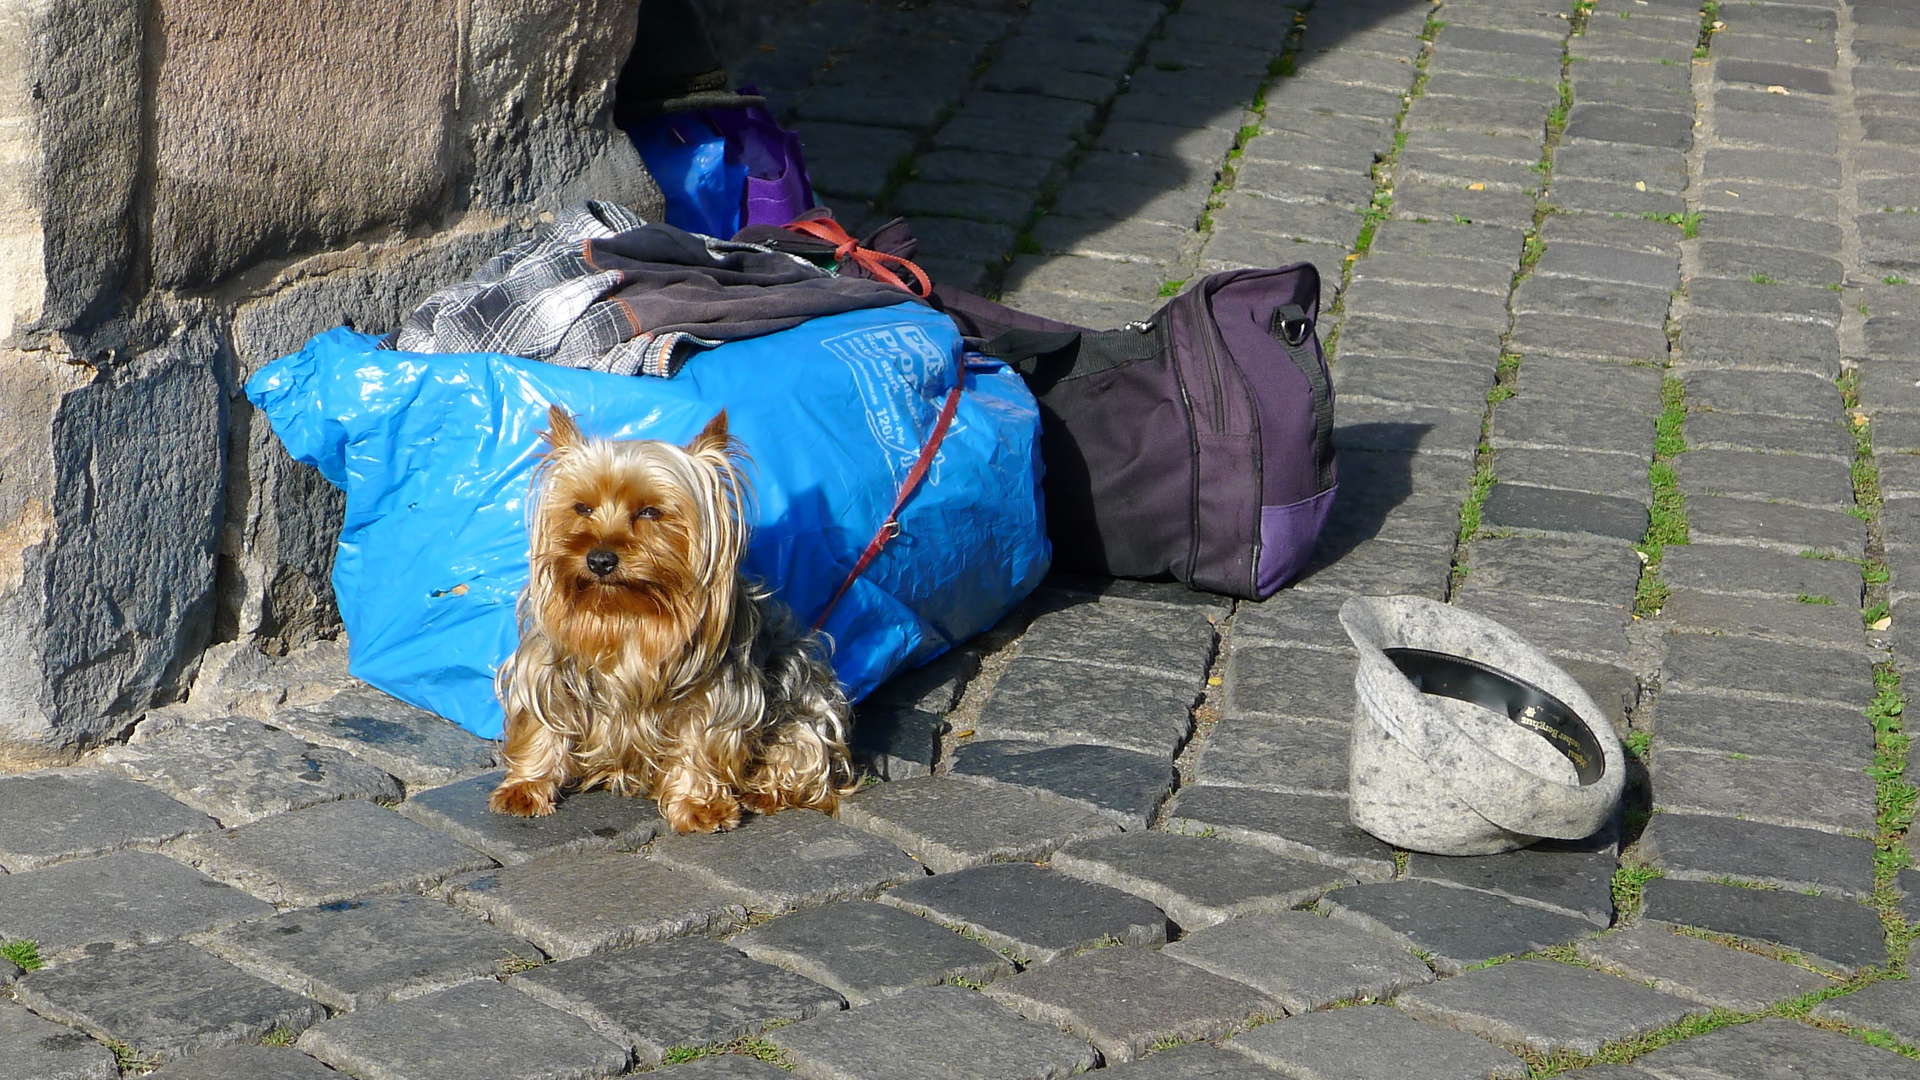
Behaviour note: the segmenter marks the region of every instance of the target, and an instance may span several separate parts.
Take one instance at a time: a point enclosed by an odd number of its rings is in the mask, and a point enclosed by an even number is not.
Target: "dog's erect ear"
[[[712,452],[723,456],[727,454],[730,444],[726,410],[723,408],[714,416],[686,447],[689,453],[696,455],[708,452]]]
[[[549,427],[545,434],[546,441],[556,449],[579,444],[584,441],[584,437],[570,414],[560,404],[552,404],[549,410],[548,417]]]

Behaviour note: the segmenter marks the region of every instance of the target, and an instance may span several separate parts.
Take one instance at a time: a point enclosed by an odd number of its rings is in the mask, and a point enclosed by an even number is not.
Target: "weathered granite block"
[[[1052,1024],[1089,1041],[1111,1065],[1135,1060],[1161,1040],[1218,1040],[1251,1020],[1280,1013],[1279,1003],[1243,984],[1228,980],[1147,949],[1123,946],[1096,950],[1040,966],[986,986],[984,994],[1032,1020]]]
[[[1343,722],[1352,718],[1354,656],[1322,649],[1289,649],[1256,645],[1235,649],[1228,658],[1223,703],[1226,715],[1272,718],[1316,719]]]
[[[1227,978],[1246,983],[1279,1001],[1291,1015],[1307,1012],[1352,999],[1387,998],[1407,988],[1433,981],[1434,973],[1406,949],[1376,934],[1307,912],[1289,911],[1243,916],[1192,932],[1164,948],[1163,952]]]
[[[1804,968],[1656,926],[1638,926],[1578,943],[1575,949],[1588,962],[1649,984],[1655,989],[1709,1006],[1737,1011],[1759,1011],[1781,1001],[1830,987],[1834,980]]]
[[[1240,787],[1287,793],[1344,796],[1348,789],[1351,722],[1228,717],[1213,725],[1194,765],[1194,783],[1207,786]]]
[[[249,1080],[260,1077],[270,1077],[274,1080],[336,1080],[340,1075],[301,1051],[288,1046],[234,1044],[195,1052],[148,1075],[161,1080]]]
[[[1047,747],[1033,743],[997,740],[975,740],[960,745],[949,776],[1035,789],[1070,800],[1105,816],[1126,830],[1144,830],[1169,794],[1176,776],[1171,764],[1161,758],[1112,747],[1081,744]]]
[[[1777,945],[1796,951],[1814,964],[1848,974],[1886,960],[1885,932],[1872,909],[1851,901],[1702,882],[1658,879],[1646,884],[1644,917],[1652,922],[1694,927]]]
[[[1385,881],[1393,875],[1392,849],[1349,823],[1345,798],[1275,793],[1242,788],[1203,786],[1182,790],[1165,818],[1166,829],[1204,836],[1214,835],[1263,847],[1288,857],[1317,861],[1340,868],[1365,881]]]
[[[1859,652],[1794,646],[1776,642],[1703,635],[1674,634],[1669,636],[1666,675],[1669,684],[1678,688],[1725,691],[1730,690],[1863,707],[1873,698],[1872,663]]]
[[[486,800],[505,775],[499,770],[417,793],[397,808],[405,816],[486,854],[502,864],[513,865],[544,854],[603,849],[635,849],[651,840],[660,830],[661,820],[653,803],[647,799],[617,795],[605,789],[567,794],[551,816],[531,819],[490,811]]]
[[[1662,562],[1661,576],[1670,586],[1736,595],[1794,600],[1801,596],[1825,597],[1842,606],[1859,606],[1864,587],[1856,564],[1835,560],[1804,559],[1793,555],[1716,545],[1670,546]]]
[[[1872,728],[1861,711],[1843,706],[1824,706],[1729,697],[1675,690],[1661,693],[1653,726],[1653,748],[1657,757],[1664,749],[1709,751],[1848,769],[1864,769],[1871,764],[1874,742]],[[1666,612],[1671,615],[1677,603],[1670,601]],[[1794,605],[1819,609],[1822,605]]]
[[[1852,994],[1827,1000],[1811,1009],[1812,1016],[1840,1021],[1853,1026],[1887,1031],[1903,1042],[1912,1043],[1920,1031],[1920,996],[1913,981],[1889,979],[1869,986]]]
[[[710,934],[722,931],[745,918],[746,894],[711,886],[691,876],[633,854],[588,852],[552,855],[513,866],[454,877],[442,889],[453,902],[477,912],[505,931],[531,940],[551,956],[564,959],[689,934]]]
[[[1190,710],[1198,695],[1200,677],[1184,683],[1156,675],[1022,656],[1007,667],[974,725],[978,734],[987,738],[1021,739],[1037,742],[1102,744],[1170,758],[1192,728]]]
[[[1681,880],[1735,882],[1859,900],[1867,898],[1873,891],[1873,841],[1862,838],[1719,817],[1664,813],[1655,816],[1643,833],[1638,850],[1641,858],[1665,871],[1665,877]]]
[[[175,849],[180,857],[213,876],[233,883],[277,904],[311,907],[363,894],[402,892],[424,888],[450,875],[491,865],[492,859],[391,811],[360,800],[330,803],[267,818],[251,824],[181,842]]]
[[[959,979],[981,984],[1014,971],[1012,965],[995,951],[926,919],[891,906],[851,900],[803,910],[769,922],[729,940],[756,960],[786,968],[840,992],[854,1006],[866,1005],[914,987]]]
[[[497,975],[517,965],[543,962],[545,956],[529,943],[497,929],[436,899],[412,895],[339,901],[229,928],[204,941],[206,947],[249,973],[318,1000],[336,1010],[351,1011]]]
[[[1671,1044],[1638,1059],[1638,1064],[1656,1076],[1715,1075],[1723,1076],[1762,1075],[1769,1071],[1799,1071],[1813,1076],[1821,1073],[1853,1080],[1907,1080],[1920,1074],[1913,1060],[1834,1032],[1824,1031],[1784,1018],[1765,1018],[1754,1023],[1725,1028]]]
[[[1088,949],[1118,943],[1148,946],[1165,943],[1168,919],[1160,909],[1146,901],[1105,886],[1093,884],[1025,863],[984,866],[940,875],[884,893],[880,901],[964,930],[1026,964],[1049,962]]]
[[[1652,764],[1654,803],[1657,810],[1736,817],[1788,827],[1871,834],[1876,829],[1873,779],[1858,769],[1756,759],[1743,759],[1727,754],[1664,750]]]
[[[273,907],[162,855],[144,852],[125,852],[98,858],[75,861],[27,873],[0,875],[0,938],[37,940],[42,956],[52,960],[83,947],[158,943],[272,914]]]
[[[339,1017],[307,1030],[296,1045],[334,1067],[369,1080],[420,1080],[448,1076],[514,1075],[551,1080],[597,1080],[623,1072],[632,1060],[628,1050],[594,1032],[589,1025],[490,979]]]
[[[1633,544],[1645,536],[1650,514],[1645,506],[1632,499],[1583,492],[1497,483],[1482,506],[1482,522],[1485,527],[1519,529],[1574,536],[1591,535]]]
[[[1052,867],[1066,874],[1142,897],[1164,910],[1185,932],[1257,913],[1271,913],[1309,905],[1329,890],[1353,882],[1351,875],[1323,864],[1288,859],[1249,845],[1163,832],[1141,832],[1074,843],[1053,854]]]
[[[203,813],[174,800],[153,787],[108,772],[75,768],[45,770],[0,778],[0,868],[15,872],[31,870],[69,860],[135,848],[152,849],[178,837],[211,831],[218,826]]]
[[[710,883],[753,895],[756,909],[778,910],[848,898],[870,898],[888,886],[921,879],[927,870],[889,842],[817,812],[791,811],[767,817],[756,817],[725,833],[669,834],[656,841],[649,850],[652,859]]]
[[[873,1004],[768,1032],[767,1038],[795,1061],[799,1075],[857,1080],[1051,1080],[1090,1068],[1100,1059],[1093,1047],[1050,1026],[1022,1019],[974,992],[956,987],[917,988]]]
[[[1494,472],[1501,480],[1521,485],[1589,492],[1631,500],[1645,506],[1651,505],[1652,492],[1644,462],[1635,456],[1620,454],[1598,454],[1562,449],[1508,448],[1494,454]]]
[[[1407,877],[1460,885],[1587,920],[1603,928],[1612,924],[1611,880],[1618,861],[1610,838],[1593,842],[1543,842],[1535,846],[1488,856],[1449,857],[1415,853],[1408,859]]]
[[[1004,785],[985,785],[930,777],[870,787],[841,804],[840,819],[900,846],[937,874],[991,862],[1042,859],[1066,842],[1119,831],[1113,821],[1070,800],[1043,792]]]
[[[1631,604],[1642,564],[1633,552],[1615,545],[1522,538],[1489,538],[1474,542],[1467,551],[1467,576],[1460,590],[1463,595],[1489,589],[1519,592],[1541,597],[1611,605]]]
[[[19,1000],[44,1017],[75,1026],[104,1041],[123,1043],[139,1056],[162,1060],[177,1058],[197,1048],[254,1040],[277,1028],[298,1032],[326,1016],[321,1004],[252,977],[203,949],[182,942],[99,954],[34,973],[14,986]]]
[[[120,1073],[113,1054],[109,1048],[71,1029],[40,1018],[19,1004],[0,1001],[0,1048],[4,1048],[6,1061],[0,1065],[0,1076],[8,1080],[118,1080]]]
[[[1408,948],[1424,951],[1430,964],[1442,974],[1457,974],[1486,960],[1533,951],[1596,934],[1592,921],[1519,904],[1488,893],[1418,881],[1362,885],[1336,891],[1323,898],[1320,905],[1331,917],[1371,931],[1382,933]]]
[[[493,768],[496,763],[494,745],[441,718],[369,688],[355,688],[317,704],[275,711],[270,722],[308,741],[345,750],[414,786],[440,785]]]
[[[1792,554],[1806,552],[1851,559],[1864,558],[1867,541],[1867,523],[1844,512],[1759,502],[1745,499],[1689,494],[1687,500],[1689,535],[1693,543],[1723,543],[1765,548]]]
[[[1432,1080],[1481,1080],[1525,1077],[1528,1070],[1524,1061],[1473,1036],[1416,1021],[1397,1010],[1382,1006],[1366,1006],[1300,1015],[1236,1037],[1224,1045],[1286,1075],[1345,1080],[1402,1075],[1416,1061],[1422,1077]]]
[[[1778,501],[1819,508],[1844,511],[1854,505],[1849,465],[1840,461],[1793,455],[1767,454],[1733,450],[1691,450],[1674,457],[1674,468],[1681,491],[1687,496],[1720,495]]]
[[[769,1022],[801,1020],[845,1007],[839,993],[790,972],[750,959],[726,945],[699,938],[688,938],[564,961],[523,972],[510,980],[509,985],[552,1007],[579,1017],[605,1038],[633,1048],[642,1062],[657,1063],[672,1047],[705,1045],[760,1032]]]

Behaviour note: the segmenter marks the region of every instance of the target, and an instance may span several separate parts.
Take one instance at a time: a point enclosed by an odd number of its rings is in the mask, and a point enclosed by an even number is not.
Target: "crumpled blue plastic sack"
[[[744,570],[769,582],[808,624],[823,610],[886,516],[958,376],[967,382],[955,419],[928,473],[901,513],[902,531],[841,600],[827,623],[836,673],[854,699],[997,621],[1036,585],[1050,563],[1039,496],[1038,407],[1020,378],[1002,365],[967,355],[949,319],[914,303],[817,319],[792,330],[720,346],[695,356],[675,379],[614,376],[492,354],[428,355],[377,349],[375,338],[345,329],[330,330],[254,375],[245,390],[289,451],[346,492],[346,513],[331,580],[350,639],[350,671],[368,683],[489,739],[500,734],[503,716],[492,689],[492,672],[517,644],[514,603],[528,575],[526,497],[550,403],[564,404],[590,436],[690,440],[721,406],[751,455],[757,514]]]

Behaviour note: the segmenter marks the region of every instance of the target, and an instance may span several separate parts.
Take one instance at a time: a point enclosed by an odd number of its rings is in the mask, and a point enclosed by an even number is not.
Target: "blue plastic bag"
[[[668,115],[645,120],[629,128],[629,134],[647,169],[661,189],[665,203],[665,222],[688,231],[724,238],[733,236],[744,225],[743,208],[750,165],[736,153],[729,158],[727,137],[698,113]]]
[[[892,506],[956,378],[966,379],[959,410],[929,472],[900,515],[902,531],[835,607],[824,629],[835,640],[833,667],[853,699],[996,622],[1036,585],[1050,562],[1039,496],[1038,407],[1019,376],[999,364],[966,357],[950,319],[916,303],[818,318],[792,330],[720,346],[697,356],[673,379],[606,375],[493,354],[426,355],[378,349],[374,338],[345,329],[329,331],[254,375],[245,389],[295,459],[314,465],[348,496],[332,584],[350,639],[350,672],[369,683],[490,739],[503,728],[491,675],[517,643],[514,603],[528,576],[526,498],[549,403],[564,404],[591,436],[688,440],[724,405],[732,432],[751,453],[756,515],[743,570],[764,580],[809,624],[824,609]]]

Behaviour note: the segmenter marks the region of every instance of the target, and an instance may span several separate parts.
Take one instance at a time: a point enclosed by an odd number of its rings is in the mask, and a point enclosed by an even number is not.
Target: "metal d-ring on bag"
[[[1339,615],[1360,656],[1355,678],[1357,704],[1350,753],[1350,818],[1354,825],[1395,846],[1440,855],[1488,855],[1525,846],[1543,838],[1580,839],[1606,827],[1617,809],[1624,782],[1624,756],[1617,737],[1594,701],[1572,677],[1511,630],[1482,616],[1422,597],[1351,597]]]

